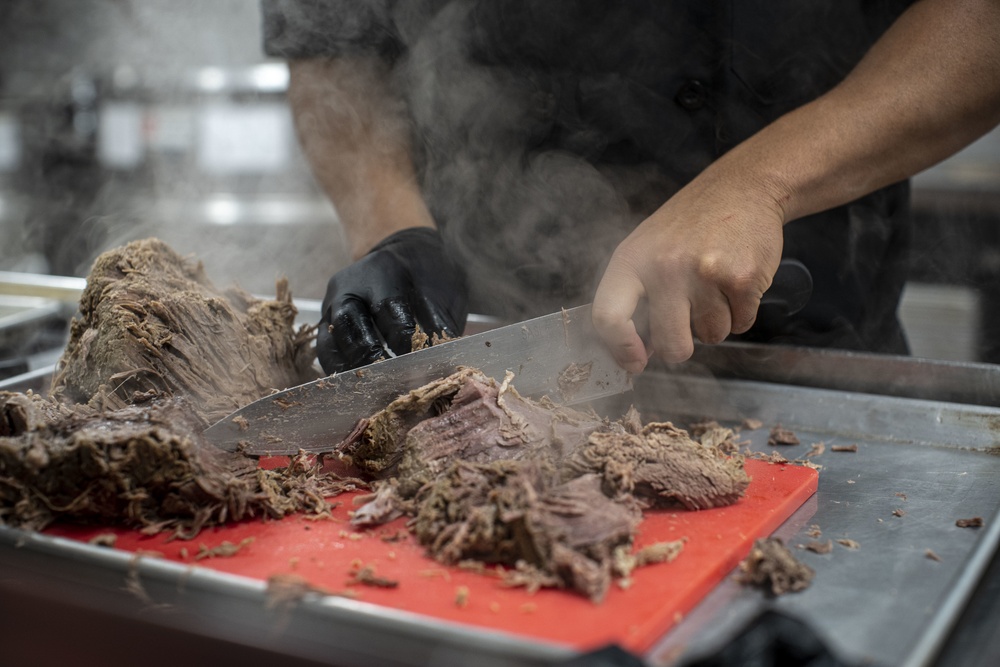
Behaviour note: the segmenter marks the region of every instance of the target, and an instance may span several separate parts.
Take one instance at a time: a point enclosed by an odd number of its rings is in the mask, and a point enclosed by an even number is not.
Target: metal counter
[[[882,367],[864,355],[826,351],[768,349],[749,345],[702,347],[692,362],[668,369],[653,369],[636,378],[635,392],[602,402],[597,411],[616,416],[633,401],[646,419],[672,419],[683,424],[706,417],[734,425],[751,416],[764,422],[764,428],[742,432],[753,450],[770,453],[768,429],[778,423],[796,432],[802,444],[779,449],[787,459],[804,457],[816,443],[824,443],[826,452],[809,460],[821,465],[819,491],[776,533],[794,548],[811,540],[811,527],[818,526],[823,540],[851,539],[860,545],[855,550],[838,544],[826,555],[794,549],[817,573],[810,589],[773,600],[726,579],[645,657],[651,665],[672,665],[721,645],[761,608],[778,607],[812,626],[836,654],[848,660],[880,665],[934,665],[997,551],[1000,527],[1000,408],[991,406],[1000,371],[987,365],[947,365],[948,386],[979,386],[979,400],[956,401],[946,386],[936,399],[931,378],[915,391],[920,397],[900,396],[898,378],[918,377],[929,368],[919,359],[881,358]],[[44,653],[50,629],[32,629],[33,616],[5,607],[16,599],[25,608],[58,610],[72,619],[78,641],[91,644],[103,632],[111,647],[126,630],[143,639],[153,664],[195,656],[240,654],[243,665],[279,658],[291,664],[386,665],[540,665],[560,663],[573,653],[564,647],[439,622],[341,598],[310,595],[292,610],[271,609],[261,582],[44,536],[0,528],[0,614],[15,621],[0,624],[0,644],[16,651],[30,643]],[[785,381],[755,379],[754,359],[770,358],[769,373],[783,375]],[[850,370],[867,371],[865,392],[837,386],[852,382]],[[958,528],[956,519],[982,516],[983,528]],[[779,367],[773,360],[794,358],[805,371]],[[834,452],[831,446],[857,444],[858,452]],[[823,369],[840,368],[841,374],[823,375]]]

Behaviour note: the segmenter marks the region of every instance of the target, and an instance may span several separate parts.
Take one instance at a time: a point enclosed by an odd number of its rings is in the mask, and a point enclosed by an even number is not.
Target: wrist
[[[372,199],[367,211],[354,211],[350,219],[344,218],[345,227],[350,243],[352,258],[356,260],[365,255],[385,239],[400,231],[415,228],[424,228],[435,229],[436,225],[420,193],[404,186],[381,189],[380,194]]]
[[[438,246],[442,245],[442,239],[437,229],[433,227],[419,226],[407,228],[394,232],[380,241],[370,249],[368,254],[395,246],[401,244],[412,246],[426,246],[431,243]]]
[[[782,226],[793,219],[791,205],[795,193],[791,182],[775,164],[769,164],[749,146],[745,144],[735,148],[707,168],[695,181],[705,179],[701,187],[703,191],[712,193],[716,197],[720,196],[732,206],[745,212],[754,212],[753,218],[770,226],[774,224]]]

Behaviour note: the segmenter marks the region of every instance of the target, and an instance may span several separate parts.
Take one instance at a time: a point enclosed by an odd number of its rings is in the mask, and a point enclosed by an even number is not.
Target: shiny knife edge
[[[631,390],[631,376],[619,367],[592,330],[589,304],[465,337],[372,364],[359,369],[329,376],[263,397],[216,422],[204,432],[207,438],[221,448],[251,455],[288,455],[300,451],[331,452],[354,428],[359,420],[376,412],[396,398],[462,367],[475,367],[502,383],[507,372],[514,373],[513,384],[522,395],[538,398],[547,395],[561,404],[573,405]],[[573,363],[577,372],[577,382],[560,382]]]

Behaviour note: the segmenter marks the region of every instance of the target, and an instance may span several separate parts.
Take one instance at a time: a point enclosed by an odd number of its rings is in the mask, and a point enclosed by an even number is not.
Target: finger
[[[396,354],[404,354],[412,351],[412,340],[416,330],[416,320],[408,302],[401,296],[387,298],[371,307],[373,321],[390,349]]]
[[[335,370],[338,372],[355,368],[369,364],[384,358],[384,351],[373,321],[366,308],[359,302],[352,298],[342,303],[332,314],[332,321],[330,331],[339,354],[342,360],[341,367]]]
[[[755,322],[762,297],[770,282],[765,278],[749,276],[741,280],[732,280],[722,285],[723,296],[727,301],[730,314],[730,327],[731,333],[742,333],[748,330]]]
[[[347,369],[345,361],[337,348],[332,332],[333,328],[329,321],[324,320],[320,322],[317,334],[316,348],[317,356],[324,371],[328,374],[333,374]]]
[[[693,331],[699,340],[705,343],[712,344],[718,343],[725,339],[731,331],[733,321],[729,302],[724,293],[712,290],[709,297],[702,297],[692,309],[691,322]]]
[[[633,315],[643,294],[642,284],[636,279],[618,272],[612,264],[605,273],[595,294],[592,309],[592,319],[596,330],[619,365],[628,372],[639,373],[644,369],[650,356],[646,346],[638,333]]]
[[[687,298],[672,293],[660,296],[650,302],[650,341],[654,352],[666,362],[673,363],[684,361],[692,356],[694,349],[691,318],[691,305]]]
[[[731,332],[737,334],[743,333],[749,330],[755,322],[761,301],[761,292],[757,293],[747,293],[740,295],[733,296],[728,299],[730,305],[731,321]]]
[[[465,322],[458,323],[448,310],[433,300],[425,297],[420,297],[415,305],[417,321],[426,332],[433,333],[449,338],[456,338],[462,335]]]

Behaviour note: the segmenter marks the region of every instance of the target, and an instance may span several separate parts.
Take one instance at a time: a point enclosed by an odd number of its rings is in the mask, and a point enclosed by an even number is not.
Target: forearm
[[[848,202],[879,188],[911,176],[953,154],[1000,122],[1000,0],[921,0],[902,15],[841,84],[817,100],[785,116],[736,148],[713,167],[722,174],[752,173],[782,211],[785,222]]]
[[[390,88],[388,70],[376,57],[348,57],[335,59],[313,59],[290,62],[289,100],[299,139],[317,180],[336,208],[350,243],[352,255],[356,259],[385,237],[399,230],[412,227],[433,227],[434,223],[417,186],[411,154],[405,110]]]

